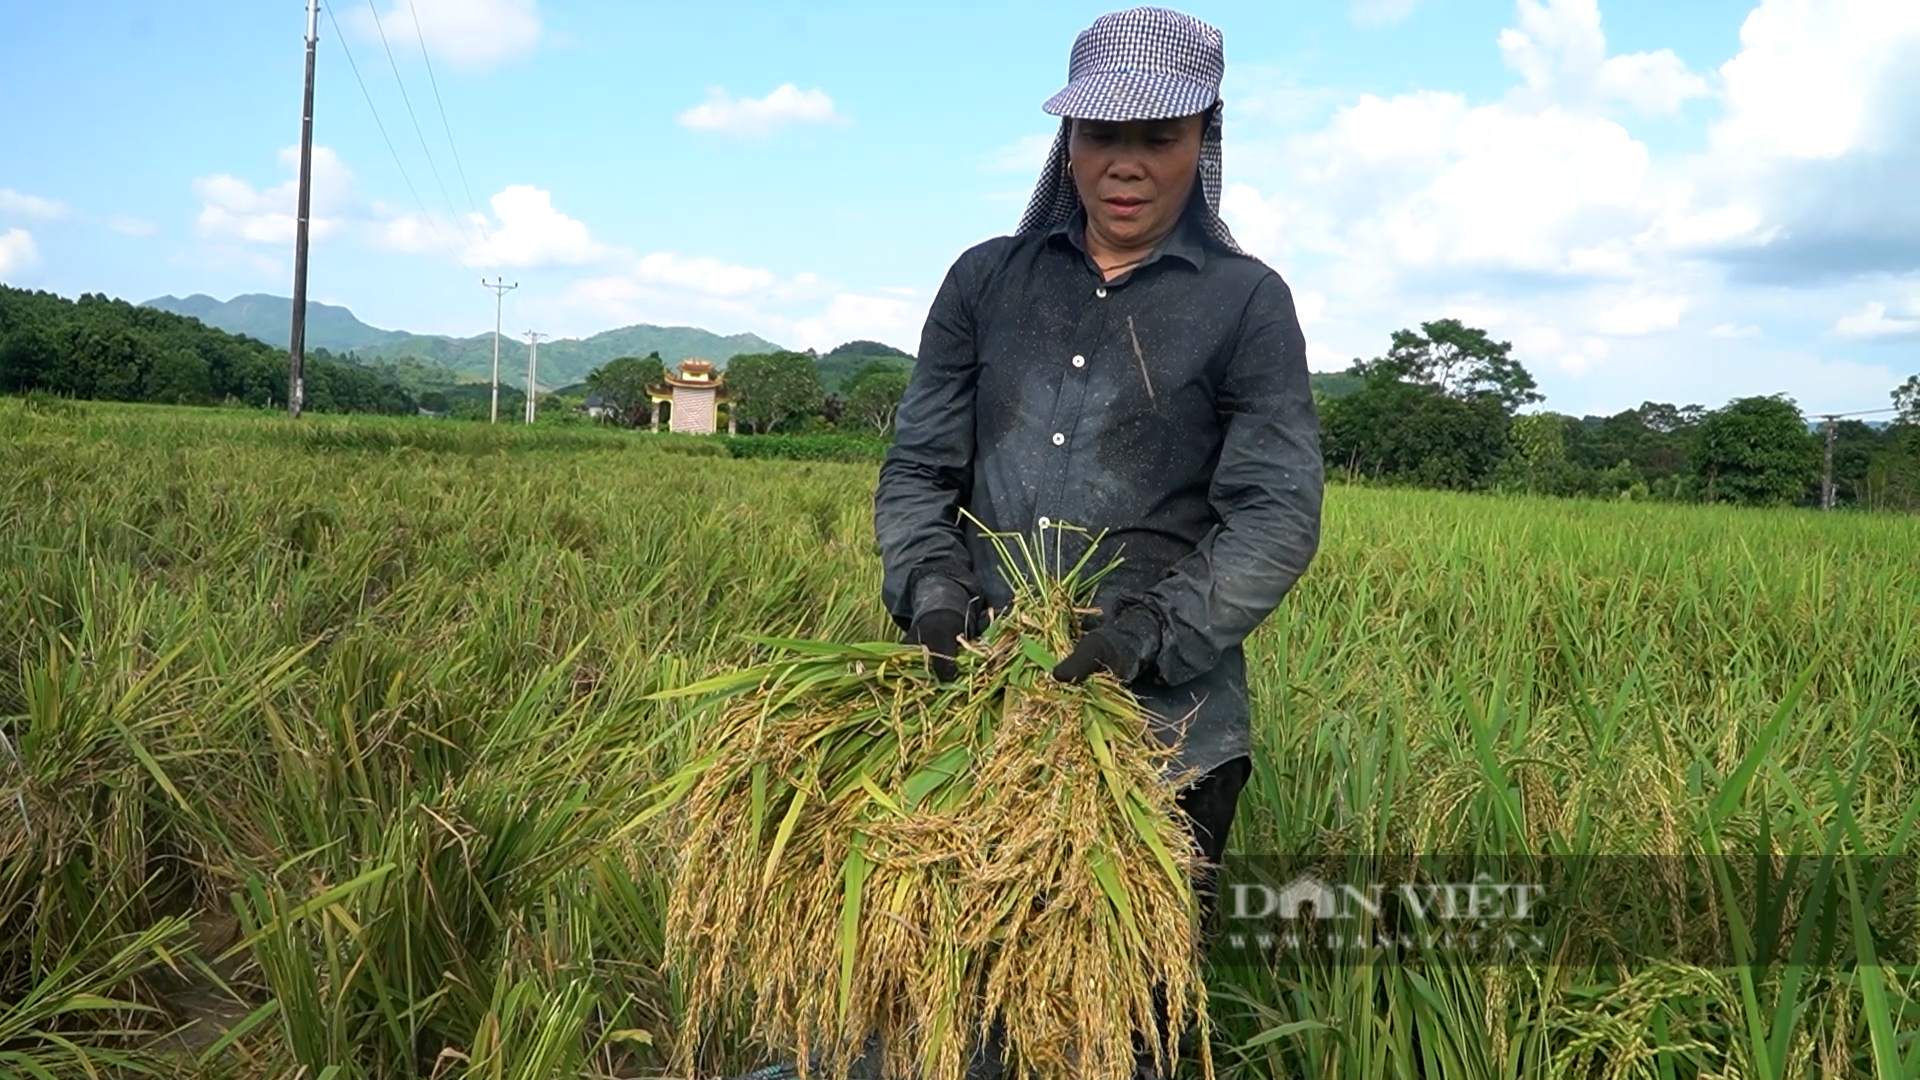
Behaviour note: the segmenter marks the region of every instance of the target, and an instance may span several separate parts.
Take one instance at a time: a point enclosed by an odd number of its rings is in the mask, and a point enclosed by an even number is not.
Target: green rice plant
[[[810,661],[923,694],[911,657],[807,656],[741,635],[859,644],[887,635],[871,531],[871,466],[685,456],[634,432],[160,408],[85,402],[43,410],[0,400],[0,1013],[37,1020],[5,1046],[64,1077],[130,1054],[165,1076],[392,1080],[450,1074],[659,1075],[689,1038],[713,1069],[753,1064],[721,1031],[751,1032],[758,999],[750,982],[729,981],[704,1033],[688,1028],[690,981],[666,965],[682,816],[648,813],[651,792],[719,746],[729,704],[657,695],[725,673]],[[1383,954],[1263,967],[1215,950],[1205,1000],[1221,1077],[1876,1077],[1912,1076],[1920,1017],[1914,910],[1920,698],[1920,518],[1487,497],[1334,487],[1316,565],[1246,647],[1256,752],[1222,880],[1280,883],[1301,872],[1347,882],[1466,870],[1547,886],[1546,960],[1521,965]],[[814,898],[836,934],[812,956],[825,1036],[838,1036],[845,849]],[[798,775],[769,776],[756,875],[773,843]],[[815,785],[776,868],[796,872],[827,790]],[[157,963],[108,964],[127,942],[180,920]],[[858,925],[884,920],[888,868],[868,857]],[[876,835],[894,819],[863,789],[841,793]],[[57,1010],[84,976],[88,992],[135,1008]],[[892,728],[843,732],[850,756]],[[896,804],[898,773],[869,776]],[[854,989],[876,979],[855,950]]]
[[[34,983],[14,999],[0,1002],[0,1074],[46,1080],[70,1077],[98,1077],[104,1072],[127,1076],[168,1076],[175,1062],[149,1050],[151,1027],[137,1020],[158,1011],[153,1006],[112,996],[144,973],[163,967],[186,944],[186,920],[170,917],[153,923],[133,935],[82,942],[51,957],[42,953],[49,942],[37,936],[33,951],[41,953],[43,966]]]
[[[1097,577],[1085,564],[1049,567],[1041,544],[996,536],[1016,588],[1013,602],[976,645],[958,681],[940,686],[926,675],[919,649],[792,640],[767,642],[788,655],[672,692],[711,700],[717,715],[701,736],[704,750],[662,785],[657,813],[671,809],[681,821],[666,921],[669,964],[684,977],[686,1016],[677,1061],[692,1070],[706,1036],[745,1036],[831,1075],[843,1074],[876,1036],[890,1074],[956,1078],[993,1023],[1004,1025],[1006,1058],[1019,1074],[1045,1078],[1133,1076],[1137,1036],[1159,1061],[1171,1062],[1178,1033],[1207,1014],[1192,941],[1196,909],[1189,882],[1198,857],[1175,818],[1169,751],[1154,741],[1138,703],[1111,678],[1068,687],[1050,679]],[[744,1032],[728,1031],[722,1021],[737,1012],[752,1016]],[[1213,1075],[1203,1036],[1202,1066]]]

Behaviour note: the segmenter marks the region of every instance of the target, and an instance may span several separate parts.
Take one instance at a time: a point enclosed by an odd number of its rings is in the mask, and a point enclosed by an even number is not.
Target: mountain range
[[[542,341],[538,354],[538,381],[543,388],[577,383],[602,363],[623,356],[643,356],[656,351],[669,365],[691,357],[710,359],[722,366],[735,355],[781,350],[781,346],[753,334],[722,336],[700,328],[636,324],[577,339]],[[494,339],[491,332],[463,338],[383,329],[365,324],[344,307],[311,301],[307,302],[306,347],[338,353],[356,353],[363,360],[412,356],[460,375],[486,379],[491,375]],[[289,332],[292,299],[268,294],[243,294],[223,302],[201,293],[185,297],[161,296],[141,305],[198,319],[208,326],[284,347]],[[508,373],[524,371],[524,341],[503,338],[501,360],[503,383]]]

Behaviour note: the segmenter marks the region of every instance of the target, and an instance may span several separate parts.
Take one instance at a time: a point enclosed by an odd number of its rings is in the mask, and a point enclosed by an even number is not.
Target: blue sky
[[[1510,340],[1557,410],[1613,412],[1648,399],[1714,405],[1741,394],[1787,392],[1810,412],[1880,408],[1920,358],[1920,2],[1906,0],[1331,0],[1318,4],[1207,0],[1185,8],[1223,29],[1228,54],[1225,215],[1244,244],[1280,271],[1295,290],[1316,369],[1383,352],[1391,330],[1452,314]],[[572,337],[638,321],[753,332],[798,348],[872,337],[913,350],[930,294],[961,249],[1013,226],[1054,123],[1038,107],[1059,86],[1073,35],[1109,6],[1079,2],[643,4],[588,0],[338,0],[320,18],[313,298],[344,304],[375,326],[467,335],[491,328],[492,298],[477,279],[499,273],[522,286],[507,297],[507,327]],[[185,14],[149,3],[18,4],[0,34],[0,282],[76,295],[289,293],[304,7],[300,0],[201,2]]]

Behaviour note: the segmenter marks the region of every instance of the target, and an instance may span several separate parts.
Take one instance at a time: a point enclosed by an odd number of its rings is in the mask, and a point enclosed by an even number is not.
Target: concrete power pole
[[[1825,432],[1824,445],[1824,468],[1821,509],[1827,511],[1833,510],[1836,502],[1836,490],[1833,471],[1837,416],[1827,415],[1822,417]]]
[[[306,308],[311,182],[312,140],[318,0],[308,0],[302,130],[297,213],[295,262],[289,354],[288,412],[289,418],[296,418],[301,414],[304,398],[304,339]]]
[[[530,425],[534,423],[536,414],[535,398],[537,382],[537,341],[546,335],[529,329],[526,333],[530,345],[528,368],[526,384],[525,423]]]
[[[495,282],[489,283],[483,278],[481,282],[483,286],[496,292],[496,328],[494,340],[490,416],[490,423],[497,423],[498,415],[500,343],[501,335],[501,308],[504,292],[518,288],[518,282],[509,285],[503,283],[503,279],[497,277]]]

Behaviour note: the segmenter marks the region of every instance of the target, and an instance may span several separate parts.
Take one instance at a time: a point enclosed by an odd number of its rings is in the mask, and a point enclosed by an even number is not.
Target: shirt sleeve
[[[975,336],[976,262],[971,251],[954,264],[933,301],[923,331],[919,353],[896,417],[894,441],[881,468],[874,500],[875,529],[883,566],[882,599],[897,623],[906,628],[916,613],[937,609],[969,611],[979,594],[959,512],[969,502],[974,452],[977,355]]]
[[[1318,420],[1311,393],[1301,331],[1289,289],[1276,273],[1265,278],[1250,298],[1219,394],[1219,410],[1226,417],[1224,443],[1208,492],[1218,524],[1147,593],[1115,602],[1115,624],[1146,628],[1148,612],[1159,633],[1131,633],[1160,682],[1175,686],[1210,670],[1273,611],[1309,565],[1318,548],[1323,485]]]

